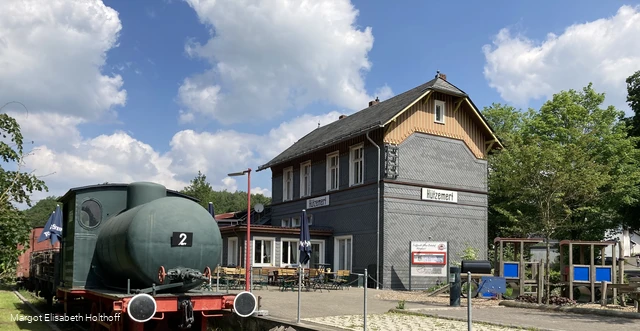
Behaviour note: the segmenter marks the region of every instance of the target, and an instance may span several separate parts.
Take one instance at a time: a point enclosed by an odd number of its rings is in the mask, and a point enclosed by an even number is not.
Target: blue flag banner
[[[302,214],[300,230],[300,246],[299,244],[300,255],[299,264],[304,265],[310,260],[311,248],[309,228],[308,219],[306,214],[306,210],[302,210]]]
[[[50,239],[50,233],[49,229],[51,226],[54,214],[55,214],[55,212],[51,214],[43,229],[41,234],[37,242],[41,242],[45,240]]]
[[[56,208],[55,213],[54,211],[52,222],[49,231],[51,234],[51,242],[52,246],[54,244],[62,238],[62,213],[61,209],[59,205],[57,205]]]
[[[52,245],[61,240],[62,236],[62,214],[60,206],[58,205],[55,210],[50,216],[44,227],[42,233],[38,239],[38,243],[48,239],[50,240]]]
[[[215,214],[214,207],[212,202],[209,202],[208,206],[208,210],[211,215],[214,219],[215,221]]]

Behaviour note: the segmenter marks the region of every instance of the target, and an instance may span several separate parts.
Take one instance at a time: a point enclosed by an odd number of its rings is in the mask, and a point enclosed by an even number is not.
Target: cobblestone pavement
[[[440,330],[444,331],[451,330],[467,330],[467,322],[450,320],[438,318],[392,313],[387,313],[383,314],[375,314],[367,315],[367,330],[391,331],[410,330]],[[320,324],[338,327],[348,330],[363,330],[363,315],[344,315],[342,316],[334,316],[306,319],[303,320]],[[518,330],[520,329],[473,323],[473,330],[478,331],[499,331]]]
[[[367,289],[368,329],[372,330],[376,327],[381,330],[466,330],[466,299],[461,300],[461,307],[448,307],[448,297],[428,297],[418,292],[402,292],[383,290]],[[512,328],[474,324],[474,330],[515,330],[519,327],[526,329],[580,331],[594,330],[603,331],[640,330],[640,320],[612,317],[598,316],[561,312],[556,312],[498,306],[498,300],[473,299],[473,322],[496,323],[514,327]],[[301,292],[301,321],[307,321],[330,326],[356,330],[362,330],[362,317],[364,301],[363,289],[352,288],[348,289],[317,292]],[[261,297],[261,309],[268,311],[269,316],[296,323],[298,292],[282,292],[270,287],[269,290],[253,290],[254,295]],[[405,311],[423,314],[429,316],[416,316],[388,313],[390,309],[395,309],[400,300],[405,300]],[[462,319],[464,321],[453,321],[444,318]]]

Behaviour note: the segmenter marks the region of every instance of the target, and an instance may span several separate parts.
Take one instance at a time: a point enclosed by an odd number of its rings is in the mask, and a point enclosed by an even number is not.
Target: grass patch
[[[12,288],[5,285],[0,285],[0,330],[7,331],[29,330],[40,331],[49,331],[50,329],[44,321],[28,321],[27,318],[34,318],[32,319],[45,318],[39,316],[34,312],[13,293]],[[16,319],[16,317],[23,317],[22,321]]]

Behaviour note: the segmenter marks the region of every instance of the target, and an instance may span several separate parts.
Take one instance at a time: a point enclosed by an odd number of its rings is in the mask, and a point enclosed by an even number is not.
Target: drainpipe
[[[381,163],[380,154],[380,146],[371,139],[369,135],[370,131],[367,130],[366,137],[372,144],[376,146],[377,150],[377,183],[376,181],[377,187],[377,233],[376,241],[377,239],[376,252],[376,287],[377,291],[379,288],[380,252],[380,161]],[[367,286],[366,282],[369,281],[365,279],[365,283],[364,286]]]

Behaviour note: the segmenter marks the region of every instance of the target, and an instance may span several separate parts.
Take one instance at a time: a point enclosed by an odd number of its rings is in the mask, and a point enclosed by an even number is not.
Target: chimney
[[[346,115],[340,115],[339,117],[339,121],[340,120],[347,117]]]
[[[380,102],[378,97],[376,97],[376,99],[372,101],[369,102],[369,107],[370,107],[379,103]]]
[[[440,78],[446,81],[447,79],[447,78],[446,74],[440,73],[439,69],[437,72],[436,78]]]

